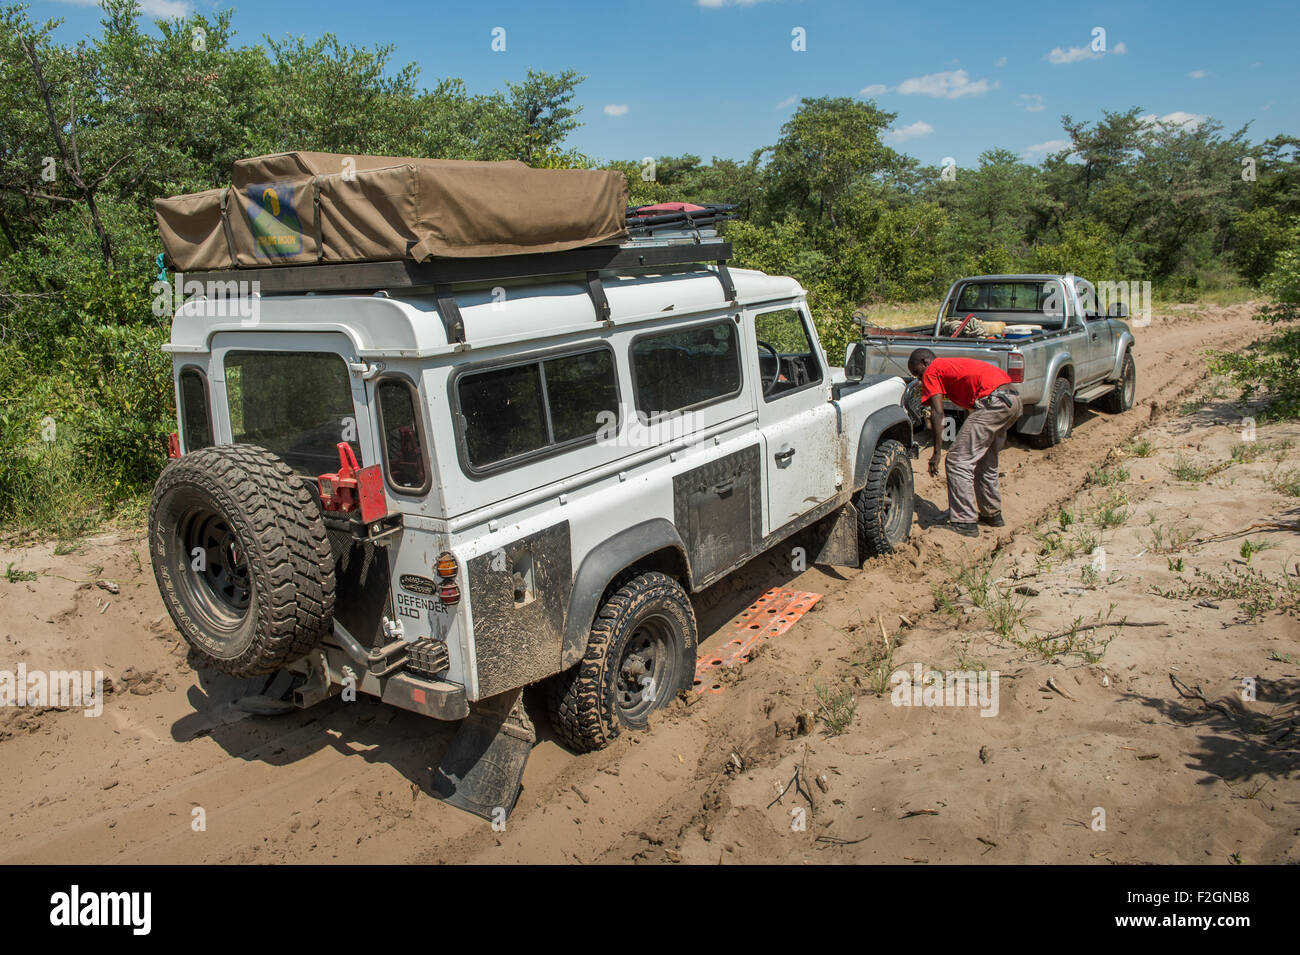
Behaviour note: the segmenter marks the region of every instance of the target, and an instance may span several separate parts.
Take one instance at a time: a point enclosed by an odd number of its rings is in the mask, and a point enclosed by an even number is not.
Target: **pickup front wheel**
[[[1135,364],[1131,351],[1126,351],[1121,366],[1120,380],[1115,390],[1096,400],[1093,404],[1105,411],[1114,414],[1122,413],[1132,408],[1135,400],[1136,386],[1136,373]]]
[[[898,440],[882,441],[874,452],[868,472],[867,483],[855,498],[859,552],[864,557],[888,554],[910,536],[914,506],[913,497],[913,477],[910,460],[904,447]]]

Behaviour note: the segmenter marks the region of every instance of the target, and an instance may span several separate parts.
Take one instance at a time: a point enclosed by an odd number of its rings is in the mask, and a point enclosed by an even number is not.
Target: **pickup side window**
[[[421,493],[427,490],[430,484],[426,467],[422,436],[423,429],[418,411],[418,393],[414,385],[406,378],[388,377],[380,380],[375,390],[386,475],[391,488],[400,492]]]
[[[646,420],[669,413],[709,404],[740,393],[742,379],[738,337],[735,325],[731,319],[725,318],[711,323],[641,336],[632,343],[630,350],[636,407],[639,417]]]
[[[781,309],[760,314],[755,317],[758,365],[765,392],[765,400],[769,401],[822,380],[822,369],[805,322],[800,312],[794,309]]]
[[[231,430],[234,442],[261,445],[282,458],[293,470],[310,477],[339,470],[338,443],[347,441],[363,465],[348,370],[342,357],[336,353],[231,351],[226,354],[224,363]]]
[[[213,438],[206,376],[197,367],[187,366],[180,371],[179,379],[181,436],[187,453],[211,446],[214,442]]]
[[[462,450],[471,472],[500,469],[528,459],[594,440],[603,428],[617,429],[618,394],[613,354],[605,347],[467,372],[455,378],[454,388],[462,433]]]

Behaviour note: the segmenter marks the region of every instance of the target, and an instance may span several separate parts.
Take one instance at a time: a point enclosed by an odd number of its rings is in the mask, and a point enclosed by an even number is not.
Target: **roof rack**
[[[465,343],[464,326],[452,285],[514,279],[583,274],[599,321],[608,321],[612,313],[600,279],[602,272],[631,272],[691,265],[714,264],[726,301],[735,302],[736,288],[725,263],[733,256],[731,244],[716,237],[712,230],[701,230],[691,237],[663,236],[631,239],[619,245],[591,246],[560,252],[463,259],[440,259],[428,262],[390,261],[263,267],[188,273],[185,282],[197,281],[210,288],[212,283],[257,282],[260,295],[433,289],[450,343]]]

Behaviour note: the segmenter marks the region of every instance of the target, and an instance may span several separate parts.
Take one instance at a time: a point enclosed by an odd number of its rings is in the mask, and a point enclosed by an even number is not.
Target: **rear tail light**
[[[441,584],[438,589],[439,597],[444,604],[457,604],[460,598],[460,592],[456,583],[452,581],[448,581]]]
[[[440,578],[454,578],[458,572],[458,563],[454,555],[449,552],[443,552],[438,556],[435,566],[435,571]]]
[[[1010,378],[1013,383],[1023,383],[1025,366],[1023,353],[1013,352],[1008,355],[1007,372]]]

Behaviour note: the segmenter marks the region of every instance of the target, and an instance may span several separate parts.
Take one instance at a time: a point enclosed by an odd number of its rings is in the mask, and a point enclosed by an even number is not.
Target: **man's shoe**
[[[986,526],[999,528],[1005,526],[1005,521],[1000,512],[992,515],[980,515],[978,521]]]
[[[950,520],[939,525],[952,531],[962,536],[970,538],[979,538],[979,533],[978,524],[971,522],[955,522]]]

